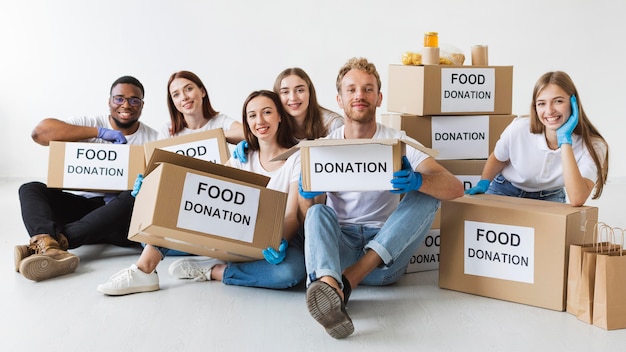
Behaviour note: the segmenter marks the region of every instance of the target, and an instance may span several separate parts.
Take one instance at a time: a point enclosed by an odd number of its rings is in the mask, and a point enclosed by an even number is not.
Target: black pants
[[[134,201],[128,190],[120,193],[106,205],[102,197],[88,198],[61,190],[49,188],[41,182],[29,182],[21,186],[19,190],[19,196],[23,221],[30,237],[40,234],[48,234],[55,237],[60,233],[64,234],[68,240],[70,249],[87,244],[97,244],[106,243],[124,247],[141,246],[136,242],[127,239]]]

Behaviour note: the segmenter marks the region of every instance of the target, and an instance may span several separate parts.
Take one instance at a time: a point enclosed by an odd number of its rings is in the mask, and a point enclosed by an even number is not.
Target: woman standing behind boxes
[[[330,132],[343,125],[344,121],[342,116],[332,111],[321,106],[318,102],[315,88],[312,81],[306,72],[302,68],[295,67],[285,69],[276,77],[273,89],[279,96],[284,109],[292,118],[293,134],[298,140],[309,139],[315,139],[326,136]],[[240,160],[245,163],[247,161],[246,150],[248,146],[245,140],[238,144],[233,154],[234,158]]]
[[[572,206],[582,206],[595,187],[594,199],[600,198],[608,173],[608,144],[589,120],[578,99],[578,93],[572,79],[565,72],[557,71],[543,74],[534,86],[530,117],[521,117],[516,119],[505,129],[485,165],[480,180],[476,186],[466,191],[467,194],[488,193],[561,202],[565,202],[565,191]]]
[[[218,259],[203,257],[190,257],[177,260],[170,265],[169,274],[181,279],[193,279],[197,281],[220,280],[225,284],[279,289],[291,287],[302,281],[305,277],[304,255],[302,249],[301,238],[296,236],[300,227],[297,215],[298,180],[300,173],[300,160],[298,151],[284,161],[269,162],[270,160],[286,151],[297,143],[291,132],[291,121],[281,105],[278,95],[270,91],[257,91],[250,94],[244,103],[242,120],[244,127],[244,134],[249,146],[249,162],[245,164],[231,158],[226,165],[262,174],[270,177],[268,188],[288,193],[283,231],[283,240],[278,250],[270,248],[263,251],[265,260],[240,263],[226,263]],[[109,295],[119,295],[158,290],[158,277],[155,270],[162,257],[159,251],[147,251],[148,244],[138,263],[117,273],[106,283],[97,287],[99,292]],[[151,271],[137,270],[139,263],[144,258],[152,264]]]

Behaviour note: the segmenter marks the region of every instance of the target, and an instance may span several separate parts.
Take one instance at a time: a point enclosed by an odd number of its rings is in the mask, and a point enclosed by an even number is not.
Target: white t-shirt
[[[157,140],[158,136],[158,132],[152,128],[145,124],[140,122],[138,130],[134,133],[130,135],[125,135],[128,144],[138,145],[142,145],[147,142]],[[91,127],[102,127],[110,129],[114,129],[109,120],[109,115],[102,115],[94,117],[76,117],[66,121],[68,124]],[[98,143],[113,143],[99,138],[91,138],[83,141],[83,142]]]
[[[327,129],[328,133],[329,133],[344,125],[344,117],[330,110],[325,109],[321,109],[322,116],[324,123],[324,124]]]
[[[299,181],[301,171],[300,156],[299,150],[290,156],[279,169],[270,172],[263,168],[260,162],[259,155],[259,151],[247,153],[248,163],[242,163],[237,159],[231,158],[229,162],[232,167],[260,174],[270,177],[267,188],[286,193],[288,193],[291,183]]]
[[[341,225],[348,224],[354,224],[365,225],[373,227],[382,227],[386,220],[397,207],[400,198],[398,194],[394,194],[387,190],[383,191],[351,192],[331,192],[327,193],[327,205],[334,209]],[[377,123],[377,129],[372,139],[385,139],[398,138],[407,139],[419,143],[406,135],[405,131],[399,131]],[[430,156],[408,145],[406,147],[406,155],[414,170],[423,160]],[[344,139],[344,125],[329,134],[326,138],[331,139]]]
[[[211,118],[202,128],[196,129],[190,129],[186,127],[175,135],[177,136],[181,136],[190,134],[198,132],[206,131],[214,129],[221,128],[225,131],[229,130],[231,126],[236,120],[225,115],[221,113]],[[171,120],[165,123],[165,124],[159,133],[159,139],[163,139],[170,138]]]
[[[509,161],[502,171],[502,175],[516,187],[528,192],[534,192],[555,189],[564,187],[561,153],[561,149],[551,150],[548,146],[544,134],[534,134],[530,132],[530,117],[516,117],[503,132],[494,149],[494,156],[500,161],[504,162]],[[572,146],[575,159],[582,176],[596,183],[597,178],[597,169],[590,154],[584,145],[581,136],[574,134],[572,138]],[[605,156],[606,146],[599,140],[594,142],[594,148],[600,156]]]

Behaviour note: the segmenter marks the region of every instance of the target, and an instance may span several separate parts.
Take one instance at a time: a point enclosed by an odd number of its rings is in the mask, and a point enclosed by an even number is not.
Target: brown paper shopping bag
[[[598,255],[596,259],[596,269],[594,290],[593,311],[593,324],[607,330],[620,329],[626,328],[626,251],[623,250],[623,245],[618,252],[613,251],[606,255]],[[612,228],[614,232],[621,232],[622,240],[624,235],[624,230],[616,228]]]
[[[569,257],[567,278],[566,299],[566,312],[577,316],[580,302],[579,293],[579,287],[582,274],[582,267],[583,253],[590,251],[601,252],[606,249],[610,242],[603,241],[599,243],[598,234],[598,228],[603,228],[604,223],[595,223],[589,224],[588,221],[585,225],[585,230],[583,236],[583,243],[579,244],[571,244],[569,250]],[[586,236],[589,232],[590,236]]]
[[[592,315],[594,295],[594,291],[596,267],[596,257],[601,254],[606,253],[612,249],[620,247],[612,244],[610,242],[597,242],[602,245],[591,246],[592,250],[582,251],[581,272],[579,281],[577,286],[578,306],[575,314],[579,320],[592,324]],[[604,239],[609,240],[613,240],[612,228],[604,223],[597,223],[594,227],[594,239],[597,241]]]

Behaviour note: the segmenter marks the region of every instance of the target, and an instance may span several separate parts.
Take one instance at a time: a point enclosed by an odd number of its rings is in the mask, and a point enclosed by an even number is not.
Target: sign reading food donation
[[[465,232],[464,236],[465,252],[464,262],[465,274],[529,283],[534,283],[534,228],[530,227],[515,226],[473,221],[465,221]]]
[[[142,146],[121,144],[99,143],[69,142],[55,142],[50,143],[50,152],[48,174],[48,187],[55,188],[82,190],[119,191],[131,189],[137,174],[143,172],[145,165],[143,157]]]
[[[490,117],[486,115],[460,116],[433,116],[431,120],[432,132],[432,147],[440,152],[438,159],[463,159],[486,158],[490,152]]]
[[[144,144],[146,161],[149,161],[155,149],[159,149],[186,156],[191,157],[210,162],[221,164],[225,163],[230,156],[230,151],[223,130],[220,128],[208,130],[149,142]]]
[[[441,73],[441,112],[493,111],[494,110],[496,95],[495,97],[496,76],[494,68],[442,68]]]
[[[184,183],[177,224],[178,228],[207,233],[211,233],[223,237],[251,243],[253,241],[259,204],[260,194],[259,189],[202,175],[187,172]]]

